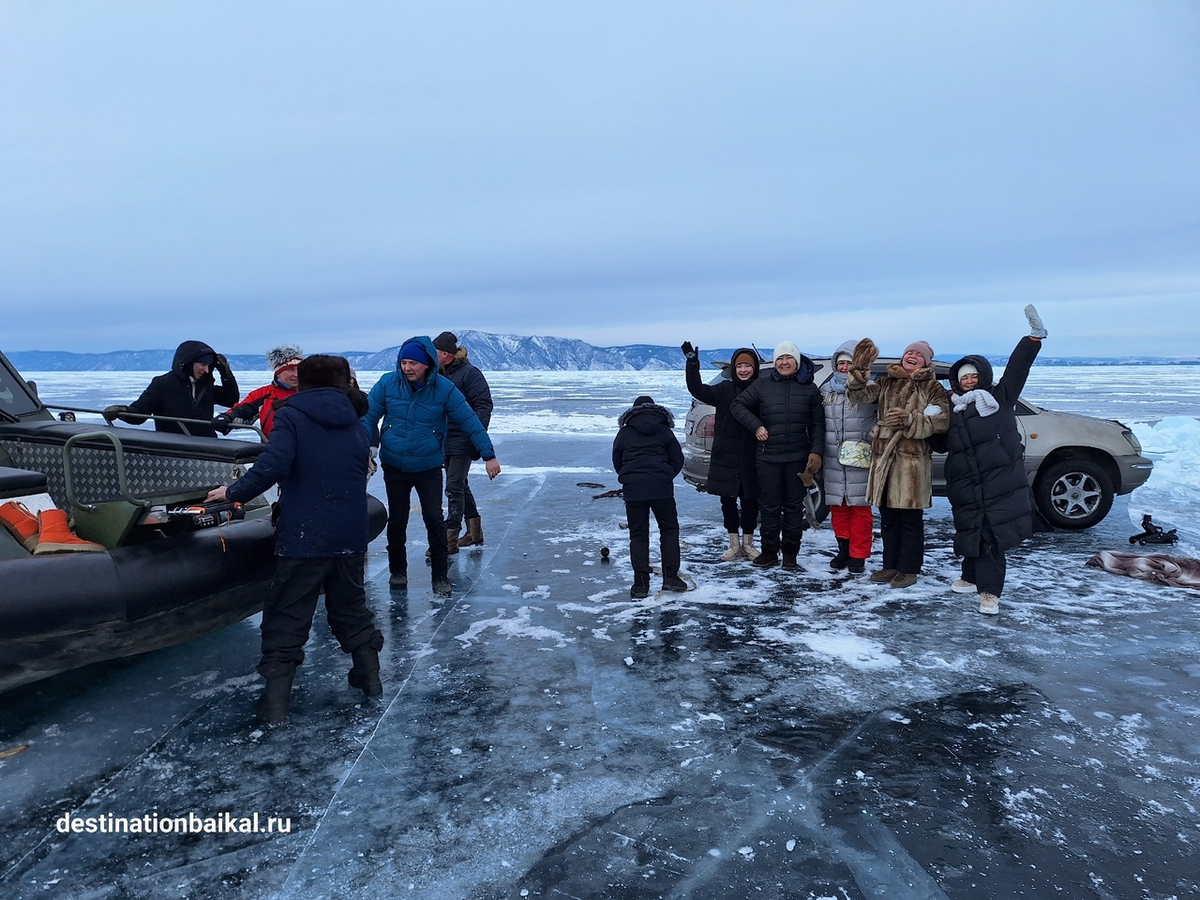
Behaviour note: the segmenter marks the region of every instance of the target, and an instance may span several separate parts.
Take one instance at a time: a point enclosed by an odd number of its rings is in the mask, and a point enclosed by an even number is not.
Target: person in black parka
[[[1034,529],[1032,501],[1023,458],[1023,447],[1014,408],[1046,332],[1033,305],[1024,308],[1032,331],[1017,344],[999,381],[994,384],[990,363],[981,355],[969,355],[957,361],[948,372],[952,391],[949,429],[945,436],[946,447],[945,478],[955,526],[954,550],[962,559],[962,577],[951,586],[957,592],[978,592],[981,614],[997,614],[1006,571],[1004,552],[1030,536]]]
[[[634,583],[630,591],[631,598],[648,597],[651,571],[649,557],[649,518],[652,511],[659,530],[664,591],[684,592],[688,588],[679,575],[681,557],[678,516],[673,491],[673,481],[682,469],[684,462],[682,450],[673,432],[674,418],[670,411],[643,395],[635,399],[633,406],[618,418],[619,430],[613,442],[612,463],[622,485],[630,540],[630,558],[634,573]]]
[[[211,423],[216,403],[227,408],[237,405],[240,395],[237,383],[226,359],[205,342],[191,340],[182,342],[175,351],[171,371],[154,378],[133,404],[111,406],[105,409],[104,417],[110,423],[116,418],[135,426],[144,423],[146,414],[204,421],[196,423],[184,423],[155,419],[156,431],[216,438],[217,430]],[[215,370],[221,375],[221,383],[217,385],[211,373]]]
[[[732,400],[731,414],[757,441],[756,470],[758,482],[761,525],[761,552],[751,565],[765,567],[781,564],[788,571],[803,571],[797,559],[803,530],[807,526],[804,516],[804,499],[807,492],[800,475],[815,474],[821,468],[825,437],[825,416],[821,394],[814,382],[815,364],[791,342],[782,342],[775,348],[773,369],[768,376],[758,379]]]
[[[728,536],[729,548],[719,556],[722,561],[731,561],[740,557],[754,560],[759,554],[753,543],[758,520],[758,487],[755,469],[756,443],[754,435],[733,418],[730,409],[733,399],[757,379],[760,367],[759,355],[751,348],[740,348],[733,353],[728,372],[730,378],[711,385],[702,382],[697,350],[689,341],[680,346],[686,358],[685,374],[688,391],[698,401],[714,407],[714,432],[705,489],[707,493],[720,497],[723,523]]]

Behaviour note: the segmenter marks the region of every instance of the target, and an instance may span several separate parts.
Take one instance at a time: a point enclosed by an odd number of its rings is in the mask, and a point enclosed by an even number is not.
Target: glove
[[[690,341],[684,341],[681,346],[681,350],[688,359],[696,358],[697,351]]]
[[[850,367],[851,371],[855,373],[859,380],[866,382],[870,380],[870,368],[879,355],[878,347],[868,338],[863,338],[854,348]]]
[[[1024,312],[1029,323],[1031,331],[1030,336],[1039,340],[1046,338],[1048,334],[1040,317],[1035,307],[1031,304],[1025,306]]]
[[[889,408],[880,415],[880,420],[886,425],[893,427],[906,427],[913,416],[910,412],[901,408]]]
[[[225,382],[232,378],[232,371],[225,355],[218,353],[214,355],[214,364],[213,368],[220,372],[223,382]]]
[[[214,429],[219,433],[227,436],[233,428],[234,420],[226,413],[222,413],[213,418],[211,423]]]
[[[375,474],[378,469],[377,454],[376,448],[370,447],[368,455],[368,480]]]
[[[113,405],[105,408],[102,415],[106,423],[110,425],[117,419],[121,419],[128,411],[128,406],[124,405]]]

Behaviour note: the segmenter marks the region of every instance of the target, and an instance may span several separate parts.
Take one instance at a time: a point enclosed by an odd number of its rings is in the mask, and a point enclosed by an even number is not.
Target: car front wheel
[[[1037,481],[1034,494],[1040,513],[1054,526],[1066,529],[1083,529],[1092,527],[1104,519],[1111,507],[1114,497],[1114,490],[1108,475],[1101,466],[1089,460],[1079,458],[1064,460],[1051,467]]]

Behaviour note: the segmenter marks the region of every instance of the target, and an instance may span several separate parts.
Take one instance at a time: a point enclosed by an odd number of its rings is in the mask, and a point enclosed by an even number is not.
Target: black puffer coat
[[[706,485],[706,491],[710,494],[728,497],[743,496],[747,499],[758,499],[758,488],[755,467],[756,441],[752,432],[748,430],[733,417],[730,408],[733,400],[759,377],[758,367],[748,381],[738,381],[730,367],[730,379],[711,385],[702,382],[698,357],[687,359],[685,373],[687,390],[698,401],[714,407],[714,432]],[[740,348],[731,356],[731,360],[746,352],[758,359],[757,353],[751,348]]]
[[[440,370],[459,390],[486,430],[489,426],[494,406],[489,384],[481,371],[469,361],[467,348],[459,347],[451,363]],[[466,433],[451,422],[447,432],[445,451],[446,457],[457,456],[468,456],[477,460],[481,456]]]
[[[619,429],[612,448],[612,464],[622,485],[624,500],[647,501],[673,497],[673,480],[683,468],[684,459],[681,447],[673,431],[674,417],[666,408],[654,403],[641,403],[624,412],[618,419]]]
[[[945,464],[945,477],[956,530],[954,548],[957,555],[971,557],[979,556],[981,532],[985,520],[990,526],[1000,549],[1005,550],[1017,545],[1033,533],[1032,501],[1023,460],[1023,449],[1015,415],[1015,404],[1027,380],[1031,366],[1040,349],[1040,342],[1026,337],[1018,343],[999,382],[993,385],[992,367],[984,357],[972,355],[962,358],[951,367],[949,377],[955,395],[961,394],[957,372],[966,363],[974,364],[979,374],[979,389],[988,391],[999,404],[999,410],[983,417],[975,403],[968,404],[961,412],[955,410],[953,397],[946,443],[948,454]]]
[[[753,435],[759,427],[767,427],[768,440],[758,445],[758,458],[766,462],[776,463],[804,460],[811,454],[822,455],[825,438],[825,418],[822,397],[813,380],[815,366],[810,358],[801,354],[796,373],[785,378],[775,371],[755,381],[732,401],[731,412],[735,419]]]
[[[232,376],[227,380],[222,374],[222,384],[217,386],[211,372],[198,381],[191,381],[192,363],[201,356],[216,356],[213,348],[201,341],[185,341],[178,346],[173,359],[171,371],[154,378],[136,401],[128,406],[129,412],[150,414],[209,421],[213,418],[215,403],[225,407],[236,406],[240,397],[238,385]],[[217,431],[210,425],[184,424],[155,420],[156,431],[189,434],[194,436],[217,437]],[[127,419],[136,424],[135,417]]]

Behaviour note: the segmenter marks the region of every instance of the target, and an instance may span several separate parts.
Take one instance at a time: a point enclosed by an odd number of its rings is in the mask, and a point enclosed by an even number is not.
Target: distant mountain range
[[[599,348],[580,340],[546,336],[524,336],[489,333],[463,329],[457,332],[460,344],[467,347],[471,361],[485,371],[526,370],[584,371],[589,370],[678,370],[684,366],[679,347],[639,344]],[[20,371],[168,371],[175,351],[171,349],[82,353],[55,351],[18,351],[5,354]],[[1108,365],[1200,365],[1200,357],[1040,357],[1037,365],[1085,366]],[[374,352],[329,350],[318,347],[310,352],[329,352],[346,357],[358,371],[377,371],[394,369],[399,349],[398,345]],[[235,371],[263,371],[268,369],[263,355],[231,355],[228,360]],[[699,351],[704,368],[714,360],[727,361],[736,347]],[[764,341],[759,349],[767,356],[775,344]],[[989,357],[995,365],[1004,365],[1008,356]],[[966,354],[939,354],[939,359],[954,360]]]

